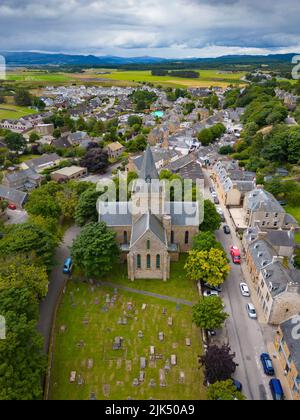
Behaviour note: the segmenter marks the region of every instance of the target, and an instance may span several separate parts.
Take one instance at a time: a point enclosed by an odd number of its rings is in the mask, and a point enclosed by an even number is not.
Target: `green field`
[[[247,73],[235,73],[229,74],[214,70],[199,70],[200,74],[200,79],[179,78],[168,76],[152,76],[151,71],[120,71],[114,70],[110,74],[98,76],[100,77],[114,80],[134,82],[148,82],[165,85],[173,87],[206,87],[215,86],[226,87],[231,84],[245,83],[240,79]]]
[[[46,72],[28,71],[20,71],[16,72],[7,72],[7,81],[26,82],[37,82],[58,83],[66,83],[75,79],[71,74],[61,73],[50,73]]]
[[[21,107],[9,104],[0,104],[0,120],[3,119],[9,119],[16,120],[22,117],[33,114],[37,114],[35,110],[24,107]]]
[[[53,400],[89,400],[93,392],[98,400],[125,400],[130,397],[136,400],[147,399],[168,400],[205,399],[205,390],[203,386],[203,372],[198,369],[198,355],[202,353],[201,336],[200,330],[191,323],[191,307],[119,290],[114,304],[106,304],[107,295],[112,299],[115,289],[102,286],[92,286],[73,280],[68,286],[59,310],[56,324],[54,362],[52,371],[49,398]],[[196,290],[191,283],[181,283],[178,273],[180,264],[182,273],[182,260],[172,271],[172,281],[166,283],[152,280],[148,286],[148,290],[170,296],[191,297],[196,301]],[[117,269],[107,280],[119,284],[123,284],[136,289],[145,289],[146,281],[133,283],[126,281]],[[161,372],[169,362],[171,355],[176,355],[178,364],[165,374],[165,387],[161,387],[160,378]],[[137,386],[133,386],[134,379],[140,377],[140,357],[146,357],[145,380]],[[115,337],[123,337],[122,350],[113,350],[112,345]],[[150,346],[154,346],[157,359],[150,361]],[[76,383],[70,384],[70,374],[73,370],[77,373]],[[127,325],[119,325],[118,320],[127,316]],[[164,332],[164,340],[160,341],[158,336],[160,332]],[[173,317],[173,326],[168,325],[168,317]],[[191,347],[185,345],[188,337],[191,341]],[[143,338],[139,337],[139,331],[143,331]],[[184,295],[183,288],[189,289]],[[132,304],[132,309],[128,308],[128,303]],[[185,378],[180,380],[181,373]],[[149,386],[152,381],[155,386]],[[78,382],[79,377],[83,383]],[[146,309],[141,309],[146,304]]]
[[[286,212],[290,214],[294,217],[295,217],[299,224],[300,224],[300,207],[293,207],[288,205],[288,206],[285,207]]]

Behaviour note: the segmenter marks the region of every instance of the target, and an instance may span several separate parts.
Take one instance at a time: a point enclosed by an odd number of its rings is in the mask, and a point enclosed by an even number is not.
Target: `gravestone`
[[[165,308],[163,308],[163,312],[162,312],[164,316],[167,314],[167,309]]]
[[[159,341],[162,342],[164,341],[164,333],[163,332],[159,332],[158,337]]]
[[[168,319],[168,326],[172,327],[173,325],[173,319],[174,318],[170,317]]]
[[[142,339],[144,336],[144,335],[142,331],[139,331],[138,334],[138,338]]]
[[[176,366],[177,364],[177,359],[176,355],[171,355],[171,364],[172,366]]]
[[[143,383],[145,379],[145,372],[143,371],[140,372],[139,381],[141,383]]]
[[[165,372],[163,369],[160,369],[159,373],[160,381],[160,387],[166,387]]]
[[[149,386],[149,387],[153,388],[156,387],[156,383],[154,379],[150,379]]]
[[[145,357],[141,357],[140,360],[140,368],[142,369],[146,369],[146,363],[147,365],[146,359]]]
[[[133,385],[134,387],[138,387],[140,383],[138,379],[136,377],[133,381]]]
[[[90,400],[92,401],[96,401],[97,400],[96,395],[94,391],[92,391],[90,395]]]
[[[88,369],[92,369],[94,365],[94,363],[93,359],[89,359],[88,362]]]
[[[142,311],[145,311],[147,307],[147,304],[143,304],[142,307]]]
[[[185,374],[182,370],[180,373],[179,383],[182,384],[186,383],[185,382]]]
[[[65,333],[67,329],[68,328],[64,325],[63,324],[60,328],[60,331],[63,333]]]
[[[108,384],[104,384],[103,387],[103,393],[106,398],[108,398],[110,394],[110,385]]]
[[[190,347],[191,345],[191,339],[190,338],[186,338],[186,346]]]

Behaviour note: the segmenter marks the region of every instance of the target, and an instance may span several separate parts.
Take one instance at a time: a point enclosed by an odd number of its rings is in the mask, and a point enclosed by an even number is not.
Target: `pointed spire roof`
[[[150,145],[148,145],[144,155],[144,157],[140,172],[140,178],[145,180],[146,181],[151,181],[155,179],[159,179],[159,176],[156,167],[154,159]]]

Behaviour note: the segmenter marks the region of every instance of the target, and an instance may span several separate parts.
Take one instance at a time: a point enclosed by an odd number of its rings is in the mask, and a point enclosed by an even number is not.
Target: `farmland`
[[[0,120],[3,119],[9,119],[16,120],[20,118],[29,115],[34,114],[37,112],[35,110],[25,107],[20,107],[15,105],[9,104],[0,104]]]

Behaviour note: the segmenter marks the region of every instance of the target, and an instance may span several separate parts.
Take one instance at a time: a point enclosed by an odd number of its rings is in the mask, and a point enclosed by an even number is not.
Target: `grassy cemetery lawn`
[[[99,285],[93,286],[74,280],[68,285],[56,322],[54,360],[51,378],[50,399],[83,400],[94,398],[101,400],[144,399],[205,399],[205,390],[203,386],[203,373],[198,364],[198,355],[202,354],[201,331],[193,325],[191,320],[192,310],[191,306],[180,305],[151,297]],[[152,292],[161,291],[164,295],[185,298],[191,296],[188,292],[183,297],[180,291],[179,281],[174,280],[174,284],[169,289],[169,283],[160,283],[156,279],[157,287],[152,288]],[[142,289],[142,285],[138,281],[130,284],[127,279],[127,286],[136,289]],[[112,273],[109,282],[116,282],[120,277],[116,279]],[[145,358],[145,367],[141,368],[141,358]],[[70,382],[72,371],[75,378],[73,383]],[[172,356],[177,356],[172,367]],[[119,338],[121,338],[121,348],[118,350]],[[189,288],[194,292],[190,283]],[[176,283],[179,287],[176,291]],[[112,349],[115,343],[116,349]]]

